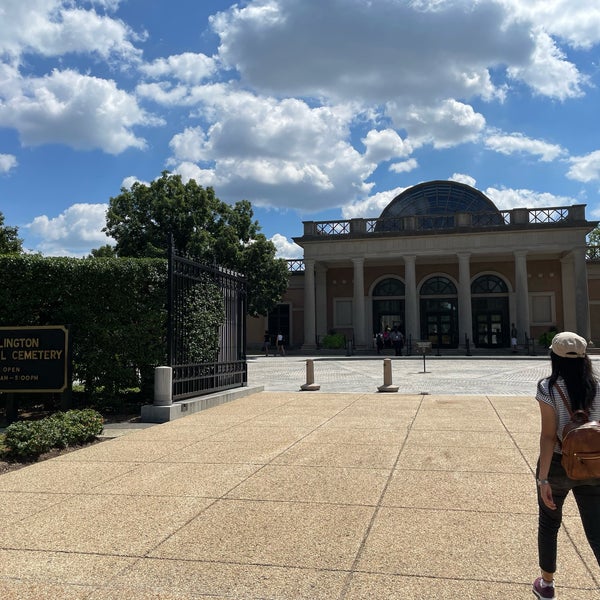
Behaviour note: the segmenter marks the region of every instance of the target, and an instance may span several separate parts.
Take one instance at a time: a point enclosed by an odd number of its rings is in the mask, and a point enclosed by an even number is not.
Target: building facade
[[[409,188],[391,201],[378,218],[327,222],[304,222],[303,236],[293,240],[304,249],[304,258],[290,262],[290,284],[279,308],[266,319],[250,320],[248,340],[261,344],[265,329],[274,334],[282,332],[289,345],[309,350],[316,349],[325,335],[334,332],[343,333],[359,349],[372,347],[375,333],[398,327],[408,341],[426,340],[441,348],[510,348],[511,333],[516,331],[519,345],[553,329],[574,331],[600,345],[600,258],[597,248],[587,247],[586,236],[598,223],[586,220],[585,205],[547,208],[500,210],[483,193],[465,184],[449,181],[431,181]]]

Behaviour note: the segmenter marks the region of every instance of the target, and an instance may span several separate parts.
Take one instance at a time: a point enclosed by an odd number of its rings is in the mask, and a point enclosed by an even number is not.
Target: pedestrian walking
[[[278,352],[281,356],[285,356],[284,339],[284,338],[281,332],[280,331],[277,335],[276,341],[276,345]]]
[[[265,331],[264,335],[263,348],[266,357],[270,356],[269,355],[270,347],[271,343],[271,339],[270,335],[268,331]]]
[[[561,525],[563,504],[570,491],[574,495],[586,537],[600,566],[600,479],[575,480],[568,477],[562,464],[561,442],[563,428],[570,420],[570,415],[561,397],[561,391],[569,402],[572,411],[582,410],[587,411],[591,420],[600,420],[600,398],[599,383],[593,371],[592,364],[586,353],[587,341],[573,332],[562,332],[554,336],[551,345],[551,375],[538,382],[536,398],[539,404],[541,415],[540,452],[536,470],[538,507],[538,556],[541,575],[533,582],[533,593],[538,599],[551,600],[555,599],[554,575],[557,569],[557,542],[559,529]]]

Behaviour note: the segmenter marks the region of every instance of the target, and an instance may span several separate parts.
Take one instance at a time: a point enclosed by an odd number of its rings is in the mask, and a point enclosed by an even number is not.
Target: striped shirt
[[[543,402],[553,407],[557,415],[557,436],[562,442],[562,432],[564,427],[570,420],[570,416],[566,407],[565,407],[559,392],[554,388],[560,387],[569,403],[570,401],[569,395],[564,380],[559,376],[552,389],[551,395],[548,388],[549,378],[545,378],[538,383],[536,396],[536,400]],[[600,384],[597,385],[596,394],[590,413],[590,420],[600,420]],[[561,454],[561,445],[557,442],[553,451]]]

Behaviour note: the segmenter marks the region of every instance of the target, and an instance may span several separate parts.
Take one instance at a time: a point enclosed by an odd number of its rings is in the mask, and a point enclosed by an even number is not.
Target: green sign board
[[[69,330],[64,326],[44,326],[40,327],[0,327],[0,392],[64,392],[68,385],[69,369]]]

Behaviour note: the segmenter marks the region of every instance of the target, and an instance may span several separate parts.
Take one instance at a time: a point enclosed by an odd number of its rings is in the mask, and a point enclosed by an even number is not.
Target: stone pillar
[[[515,261],[515,276],[516,298],[516,326],[521,342],[525,341],[525,334],[529,337],[531,336],[530,327],[529,301],[526,251],[514,251]]]
[[[591,335],[587,272],[586,259],[586,248],[576,248],[572,251],[574,262],[575,296],[575,309],[577,333],[589,341]]]
[[[459,331],[459,342],[460,346],[465,346],[465,336],[468,336],[469,340],[473,343],[471,290],[470,259],[470,253],[458,253],[459,267],[458,311]]]
[[[412,336],[412,341],[420,340],[420,329],[417,320],[417,300],[416,277],[416,255],[403,255],[405,266],[405,333],[406,337]]]
[[[357,347],[366,347],[365,328],[365,306],[364,283],[364,258],[352,258],[354,268],[353,303],[353,314],[354,342]]]
[[[156,406],[168,406],[172,404],[172,368],[167,366],[160,366],[155,368],[154,379],[154,399],[153,404]]]
[[[327,320],[327,292],[326,283],[327,267],[317,263],[315,267],[315,276],[316,288],[315,297],[316,307],[315,311],[316,325],[316,333],[320,339],[328,333]]]
[[[573,309],[576,305],[576,288],[574,270],[574,256],[571,254],[561,258],[561,275],[562,293],[563,315],[563,329],[569,331],[577,331],[577,314]]]
[[[301,348],[311,350],[316,348],[316,331],[315,308],[315,276],[314,272],[315,262],[313,259],[305,259],[304,284],[304,342]]]

